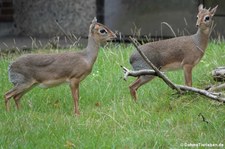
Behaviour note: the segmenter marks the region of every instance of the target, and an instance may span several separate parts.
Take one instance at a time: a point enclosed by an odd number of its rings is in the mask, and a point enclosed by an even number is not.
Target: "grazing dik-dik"
[[[154,65],[162,71],[166,71],[179,69],[183,69],[184,73],[185,83],[188,86],[192,86],[192,70],[195,65],[199,63],[200,60],[203,56],[208,43],[209,36],[212,23],[212,19],[217,9],[217,6],[212,9],[205,9],[201,3],[198,8],[199,11],[197,17],[197,21],[196,25],[198,29],[196,34],[188,36],[183,36],[175,38],[148,43],[143,45],[139,46],[140,49]],[[131,95],[136,101],[137,97],[136,92],[138,88],[148,82],[154,78],[154,76],[148,75],[144,75],[139,77],[129,86]],[[150,67],[143,59],[138,52],[134,52],[130,58],[130,63],[134,70],[149,69]]]
[[[99,49],[100,44],[109,40],[116,38],[116,35],[108,28],[102,24],[98,23],[95,17],[90,26],[89,30],[88,43],[87,47],[83,50],[78,52],[69,52],[57,54],[31,54],[25,55],[19,58],[10,65],[8,70],[9,76],[9,80],[13,83],[14,87],[9,91],[5,95],[5,101],[6,109],[9,110],[9,101],[12,96],[18,109],[19,107],[19,101],[21,97],[35,85],[39,85],[42,87],[52,87],[63,83],[68,82],[70,86],[74,102],[74,110],[75,114],[79,115],[80,113],[78,108],[79,90],[79,84],[85,77],[91,73],[92,69],[97,57]]]

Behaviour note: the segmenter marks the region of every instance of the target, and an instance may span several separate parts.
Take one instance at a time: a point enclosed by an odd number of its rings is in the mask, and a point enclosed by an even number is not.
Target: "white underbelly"
[[[162,71],[170,71],[180,69],[182,69],[182,62],[173,62],[175,63],[168,64],[162,67],[161,70]]]
[[[47,88],[57,86],[63,83],[69,82],[69,80],[62,78],[64,79],[52,80],[48,80],[43,82],[39,84],[39,87],[43,88]]]

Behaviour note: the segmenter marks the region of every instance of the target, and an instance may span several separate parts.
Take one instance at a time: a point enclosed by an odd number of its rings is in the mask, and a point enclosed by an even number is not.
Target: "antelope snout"
[[[113,39],[117,38],[117,35],[115,33],[112,33],[112,38],[115,38]]]
[[[200,22],[199,21],[196,23],[196,27],[199,27],[200,26]]]

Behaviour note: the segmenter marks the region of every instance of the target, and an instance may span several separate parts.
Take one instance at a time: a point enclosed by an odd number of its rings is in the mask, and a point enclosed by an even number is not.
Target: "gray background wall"
[[[45,36],[60,35],[64,35],[57,25],[55,21],[57,20],[60,25],[65,31],[68,34],[73,33],[79,36],[87,36],[88,32],[89,25],[94,16],[96,16],[96,0],[13,0],[14,10],[14,21],[16,34],[20,34],[32,36]]]
[[[192,33],[196,30],[195,25],[196,16],[197,10],[197,0],[171,0],[167,1],[163,0],[148,0],[144,1],[132,0],[114,0],[116,1],[109,0],[105,0],[105,24],[109,25],[110,27],[120,31],[124,34],[130,35],[132,28],[134,31],[135,26],[141,29],[141,35],[162,36],[160,35],[167,36],[173,36],[172,32],[164,25],[160,26],[162,22],[167,22],[173,28],[176,33],[181,33],[185,29]]]
[[[224,26],[225,22],[225,1],[219,0],[167,0],[169,1],[161,0],[113,0],[105,0],[105,13],[104,18],[105,24],[114,29],[122,32],[122,34],[128,35],[132,35],[132,31],[136,27],[137,29],[141,29],[140,36],[149,35],[153,37],[163,36],[164,37],[172,37],[174,36],[170,29],[166,25],[162,25],[162,22],[167,22],[173,29],[177,35],[187,35],[195,33],[197,29],[195,25],[196,23],[196,18],[198,11],[198,4],[203,3],[207,8],[214,7],[218,4],[219,5],[218,10],[214,18],[216,26],[212,37],[225,36],[225,30]]]
[[[78,36],[86,37],[88,33],[88,28],[91,21],[96,15],[102,18],[103,23],[110,27],[112,30],[116,30],[126,35],[132,35],[135,28],[141,30],[140,35],[159,36],[169,37],[173,35],[168,27],[160,23],[167,22],[173,28],[177,35],[192,34],[197,31],[195,24],[198,4],[203,3],[208,7],[212,7],[218,4],[219,6],[215,18],[216,27],[214,33],[215,37],[225,35],[225,30],[224,26],[225,22],[225,1],[219,0],[167,0],[169,1],[161,0],[0,0],[0,37],[7,36],[21,35],[29,36],[52,37],[58,35],[63,37],[64,34],[55,22],[57,20],[59,24],[67,34],[74,34]],[[1,21],[5,14],[12,14],[5,21]],[[7,9],[2,7],[5,2],[7,2]]]

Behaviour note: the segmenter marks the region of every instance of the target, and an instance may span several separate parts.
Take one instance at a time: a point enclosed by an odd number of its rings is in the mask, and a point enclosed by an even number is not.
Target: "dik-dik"
[[[14,86],[12,89],[5,94],[5,101],[6,109],[9,110],[9,101],[12,96],[16,104],[17,110],[19,107],[19,101],[21,97],[35,85],[39,85],[42,87],[52,87],[63,83],[68,82],[70,86],[74,102],[74,110],[75,114],[79,115],[80,113],[78,108],[79,90],[79,84],[85,77],[91,73],[92,69],[97,57],[99,49],[100,44],[117,37],[109,28],[108,29],[105,25],[98,23],[95,17],[90,26],[89,30],[88,43],[87,47],[83,50],[78,52],[69,52],[57,54],[33,54],[25,55],[20,57],[11,64],[8,69],[9,77],[10,82],[12,82]]]
[[[203,56],[208,43],[212,21],[212,19],[217,9],[217,6],[212,9],[205,9],[201,3],[198,8],[197,22],[196,25],[198,29],[196,34],[188,36],[183,36],[166,40],[163,40],[155,42],[148,43],[140,46],[139,47],[142,51],[153,64],[162,71],[166,71],[179,69],[183,69],[184,73],[185,83],[188,86],[192,86],[192,70],[196,64],[198,64],[200,60]],[[148,75],[138,77],[129,87],[131,95],[136,101],[137,99],[136,92],[138,88],[148,82],[154,78],[154,76]],[[148,69],[150,68],[146,62],[143,59],[138,52],[134,52],[130,58],[130,63],[134,70]]]

